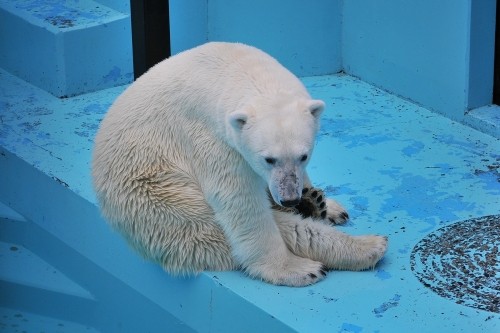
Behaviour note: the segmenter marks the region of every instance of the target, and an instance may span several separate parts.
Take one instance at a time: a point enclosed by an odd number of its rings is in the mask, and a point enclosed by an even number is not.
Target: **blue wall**
[[[275,0],[256,0],[252,1],[240,0],[186,0],[170,0],[172,52],[176,53],[207,41],[230,41],[250,44],[260,48],[277,58],[281,63],[297,75],[306,76],[335,73],[341,71],[341,0],[314,0],[307,2],[300,0],[288,0],[285,7],[283,1]]]
[[[298,76],[307,76],[337,73],[341,70],[454,119],[461,120],[467,110],[490,104],[492,96],[495,17],[496,0],[347,0],[317,0],[306,2],[299,0],[288,0],[285,7],[279,0],[257,0],[253,1],[237,0],[171,0],[171,16],[172,50],[176,53],[208,41],[218,40],[243,42],[254,45],[270,53]]]
[[[208,24],[209,40],[221,40],[242,42],[254,45],[268,52],[279,60],[298,76],[327,74],[341,71],[341,51],[340,47],[341,29],[341,0],[313,0],[309,1],[297,0],[289,0],[285,2],[280,0],[209,0],[208,5]]]
[[[174,54],[209,41],[236,41],[254,45],[268,52],[298,76],[310,76],[336,73],[343,70],[347,73],[455,119],[461,120],[466,110],[491,104],[492,88],[496,0],[313,0],[309,1],[297,0],[170,0],[172,50]],[[96,17],[96,8],[86,6],[80,1],[49,2],[37,1],[18,2],[0,0],[0,29],[0,67],[58,96],[70,96],[131,82],[132,74],[131,43],[128,0],[100,0],[98,19],[87,22],[85,17]],[[70,20],[71,26],[55,26],[50,23],[50,18],[61,17]],[[34,59],[26,49],[36,50],[38,56]]]
[[[208,26],[207,22],[208,0],[169,0],[170,20],[171,50],[172,54],[176,54],[184,50],[186,50],[207,42],[208,40]]]
[[[491,103],[492,92],[494,30],[495,14],[495,0],[474,1],[470,0],[375,0],[350,0],[343,2],[342,50],[343,67],[346,72],[425,106],[455,119],[461,119],[467,109]]]

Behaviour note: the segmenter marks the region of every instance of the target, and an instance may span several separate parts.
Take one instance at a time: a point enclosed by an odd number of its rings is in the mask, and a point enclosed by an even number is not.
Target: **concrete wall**
[[[254,45],[268,52],[298,76],[310,76],[336,73],[343,70],[366,81],[452,118],[461,120],[466,110],[490,104],[492,95],[495,16],[496,0],[313,0],[309,1],[297,0],[170,0],[172,54],[209,41],[236,41]],[[103,5],[97,7],[95,2],[75,0],[49,6],[37,1],[28,6],[17,2],[0,1],[0,16],[6,24],[0,26],[0,67],[58,96],[69,96],[127,83],[131,81],[131,44],[128,1],[114,0],[99,0]],[[49,19],[62,16],[71,26],[54,26]],[[33,58],[27,50],[36,50],[39,57]],[[96,8],[103,12],[96,16]],[[93,22],[88,17],[97,17]]]
[[[492,92],[495,0],[474,1],[470,0],[348,0],[343,2],[342,49],[343,68],[346,72],[425,106],[455,119],[461,119],[467,109],[491,103]]]
[[[176,54],[183,51],[204,43],[208,41],[208,20],[207,22],[208,0],[169,0],[170,22],[171,48],[171,54]]]
[[[257,0],[253,1],[235,0],[171,0],[171,17],[172,49],[174,54],[205,42],[217,40],[242,42],[254,45],[270,53],[298,76],[307,76],[337,73],[341,70],[454,119],[461,120],[467,110],[490,104],[492,98],[495,19],[496,0],[417,0],[314,0],[306,3],[300,0],[288,0],[285,7],[280,0]]]
[[[340,48],[341,28],[341,0],[313,0],[309,1],[297,0],[289,0],[285,2],[278,0],[210,0],[208,8],[208,24],[209,40],[221,40],[242,42],[254,45],[266,51],[278,59],[284,65],[297,75],[302,76],[319,75],[339,72],[341,68],[341,52]]]
[[[207,41],[229,41],[247,43],[260,48],[274,56],[285,66],[297,75],[302,76],[322,75],[339,72],[341,68],[341,52],[340,48],[341,28],[341,0],[314,0],[306,2],[299,0],[288,0],[285,7],[283,2],[278,0],[257,0],[253,1],[239,0],[186,0],[170,0],[172,50],[174,54],[185,49],[189,48]]]

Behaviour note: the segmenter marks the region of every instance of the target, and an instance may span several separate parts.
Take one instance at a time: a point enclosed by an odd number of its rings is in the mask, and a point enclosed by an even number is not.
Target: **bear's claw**
[[[350,217],[343,207],[333,200],[326,198],[322,189],[311,187],[305,187],[302,191],[302,195],[300,203],[294,207],[284,207],[280,206],[274,202],[269,194],[270,199],[273,204],[273,209],[289,212],[302,215],[304,218],[311,217],[317,219],[328,219],[333,224],[344,224]]]

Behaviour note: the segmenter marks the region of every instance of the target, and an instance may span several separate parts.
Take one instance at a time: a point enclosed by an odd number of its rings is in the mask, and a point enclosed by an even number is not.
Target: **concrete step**
[[[28,0],[22,1],[0,0],[0,66],[15,75],[45,90],[58,97],[66,97],[126,84],[133,79],[130,15],[107,6],[102,3],[91,0],[69,0],[65,1],[53,0],[46,1]],[[108,5],[114,5],[115,2],[107,0]],[[124,5],[118,9],[127,10]]]
[[[26,234],[31,230],[31,223],[4,204],[0,203],[0,296],[0,332],[42,331],[53,332],[92,332],[92,314],[97,306],[97,302],[91,293],[22,244]],[[39,234],[38,241],[42,246],[50,247],[50,240]]]
[[[25,286],[26,288],[43,290],[49,293],[66,295],[81,299],[93,301],[94,299],[91,294],[66,276],[57,269],[23,246],[18,244],[0,241],[0,285],[10,284],[14,285]],[[0,223],[5,224],[5,219],[0,219]]]
[[[0,204],[0,332],[121,332],[194,332],[190,327],[139,293],[129,285],[111,275],[56,236],[48,225],[71,225],[71,221],[46,217],[50,222],[44,226],[25,218],[12,209],[9,201],[4,201],[8,204]],[[80,232],[70,227],[70,232],[86,244],[88,239]],[[157,295],[163,299],[169,292]],[[19,173],[26,176],[23,170],[18,169]],[[68,208],[62,203],[58,210],[62,207]],[[177,296],[176,300],[183,300]],[[155,285],[149,280],[150,285]]]
[[[72,322],[50,317],[43,316],[15,309],[0,307],[0,332],[3,333],[40,332],[63,333],[89,333],[100,332],[91,327]]]

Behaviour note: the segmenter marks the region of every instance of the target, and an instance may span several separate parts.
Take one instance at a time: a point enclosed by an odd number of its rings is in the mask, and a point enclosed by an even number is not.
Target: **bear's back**
[[[271,56],[254,47],[238,43],[211,42],[183,52],[167,59],[154,66],[131,85],[115,102],[107,116],[111,118],[116,113],[114,109],[119,109],[120,118],[129,117],[134,120],[128,123],[139,123],[153,119],[158,119],[158,113],[168,109],[164,116],[174,118],[176,114],[189,117],[216,117],[216,122],[220,122],[227,112],[232,112],[251,102],[257,97],[273,96],[283,92],[300,97],[309,98],[308,93],[300,81],[290,72]]]
[[[183,163],[184,159],[193,159],[195,151],[204,151],[208,141],[212,147],[216,142],[221,156],[228,155],[223,150],[227,113],[239,110],[260,96],[267,95],[272,96],[285,91],[308,97],[306,90],[298,79],[270,56],[254,47],[235,43],[212,42],[178,54],[157,64],[132,84],[113,104],[102,122],[95,140],[94,161],[95,180],[101,174],[98,170],[114,173],[112,177],[121,178],[136,170],[125,170],[164,164],[163,158],[175,159],[177,163]]]

